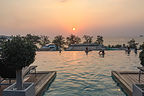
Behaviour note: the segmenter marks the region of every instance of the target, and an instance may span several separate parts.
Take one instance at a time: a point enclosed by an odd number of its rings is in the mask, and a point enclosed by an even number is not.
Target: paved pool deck
[[[140,83],[139,80],[139,72],[137,71],[138,72],[134,71],[126,71],[120,72],[116,71],[112,71],[111,73],[114,80],[114,81],[118,83],[118,84],[128,96],[132,96],[133,86],[132,88],[133,84],[138,84],[143,83],[144,85],[144,73],[141,74]]]
[[[54,80],[56,76],[56,71],[37,71],[35,75],[35,73],[32,73],[26,76],[24,80],[26,82],[34,82],[35,86],[36,96],[42,96],[43,93],[45,93],[43,92],[47,90],[50,85]],[[0,96],[2,96],[2,91],[9,86],[7,85],[2,85],[0,88]],[[6,80],[2,83],[8,83],[8,80]],[[12,80],[12,83],[15,83],[15,80]]]

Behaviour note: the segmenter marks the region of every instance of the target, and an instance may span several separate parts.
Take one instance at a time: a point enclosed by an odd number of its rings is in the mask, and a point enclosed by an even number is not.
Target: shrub
[[[140,53],[139,57],[141,62],[141,65],[144,66],[144,48]]]
[[[22,68],[28,66],[32,63],[33,63],[35,59],[36,51],[37,47],[35,46],[33,42],[28,39],[27,39],[24,37],[17,36],[15,37],[14,37],[10,40],[7,41],[3,43],[2,47],[2,51],[0,63],[1,63],[0,66],[0,75],[4,78],[12,78],[16,76],[16,84],[17,90],[22,90],[23,88],[23,83]]]
[[[16,71],[17,70],[21,70],[23,67],[28,66],[32,63],[34,62],[36,53],[36,49],[37,47],[30,41],[29,41],[26,39],[19,36],[16,36],[12,38],[12,39],[5,42],[4,43],[2,46],[1,61],[0,60],[1,64],[0,64],[2,67],[0,67],[0,69],[3,68],[4,71],[5,69],[6,68],[11,68]]]

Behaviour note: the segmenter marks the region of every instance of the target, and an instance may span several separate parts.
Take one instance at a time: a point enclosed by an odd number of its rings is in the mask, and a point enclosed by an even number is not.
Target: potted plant
[[[37,47],[29,40],[23,37],[18,36],[14,36],[12,39],[5,42],[4,43],[2,46],[1,61],[0,59],[1,64],[0,66],[3,66],[3,71],[0,72],[0,75],[2,75],[2,77],[7,77],[7,78],[11,77],[15,77],[16,76],[16,84],[12,85],[13,86],[8,87],[8,89],[3,92],[4,94],[8,93],[12,94],[12,91],[8,92],[7,90],[11,90],[19,92],[18,93],[18,95],[14,92],[14,95],[10,95],[10,96],[26,96],[24,95],[20,95],[20,91],[24,90],[27,88],[29,88],[28,85],[30,84],[27,84],[23,86],[23,80],[22,69],[27,66],[28,66],[32,63],[34,62],[36,53],[36,49]],[[16,87],[14,88],[11,87]],[[12,89],[17,89],[15,90]],[[16,75],[14,75],[15,73]],[[27,91],[29,89],[26,90]],[[30,96],[32,96],[31,94]]]

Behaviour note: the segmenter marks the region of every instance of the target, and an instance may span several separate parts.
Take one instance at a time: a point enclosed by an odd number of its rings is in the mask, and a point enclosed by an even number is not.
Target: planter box
[[[34,83],[30,83],[26,82],[27,83],[24,83],[23,87],[24,85],[24,89],[22,90],[16,90],[16,83],[13,84],[5,89],[4,88],[3,95],[4,96],[35,96],[35,88]]]
[[[144,84],[133,84],[133,96],[144,96]]]

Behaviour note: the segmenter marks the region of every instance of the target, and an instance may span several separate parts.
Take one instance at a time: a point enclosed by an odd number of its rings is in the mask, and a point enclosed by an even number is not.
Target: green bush
[[[17,37],[14,37],[10,40],[6,41],[2,46],[2,55],[1,53],[2,62],[3,64],[1,65],[4,65],[8,67],[12,67],[16,70],[21,70],[23,67],[28,66],[32,63],[34,62],[36,53],[36,49],[37,47],[30,41],[29,41],[26,39],[19,36],[15,36]]]

